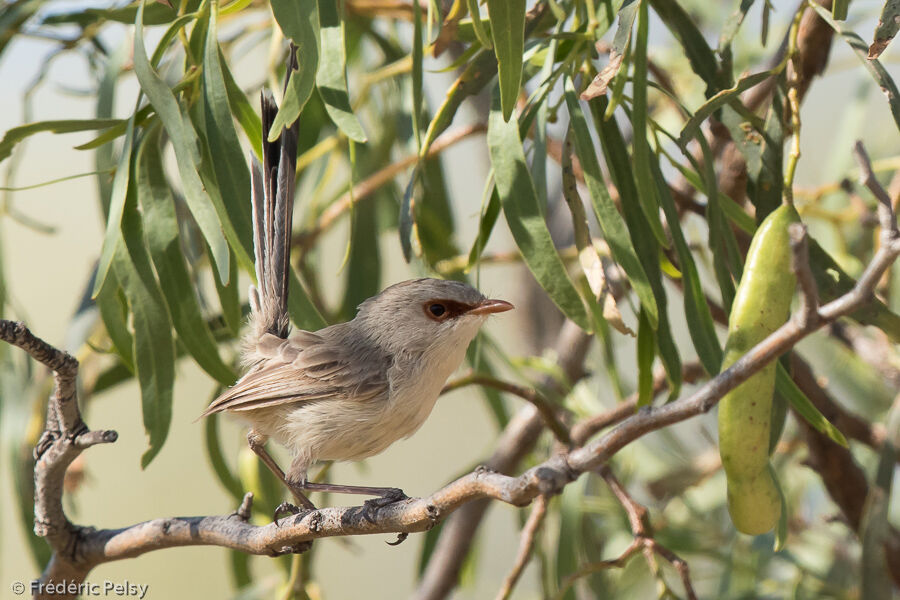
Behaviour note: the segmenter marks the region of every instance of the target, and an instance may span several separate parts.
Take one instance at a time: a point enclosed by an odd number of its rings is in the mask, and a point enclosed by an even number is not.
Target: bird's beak
[[[502,300],[494,299],[486,299],[479,303],[469,310],[469,314],[482,315],[489,315],[491,314],[505,312],[513,309],[515,307],[510,303]]]

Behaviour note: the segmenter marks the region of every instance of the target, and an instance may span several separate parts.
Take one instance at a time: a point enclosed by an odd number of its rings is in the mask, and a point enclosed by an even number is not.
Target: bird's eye
[[[432,316],[440,318],[446,313],[446,308],[443,304],[437,303],[433,303],[428,306],[428,310]]]

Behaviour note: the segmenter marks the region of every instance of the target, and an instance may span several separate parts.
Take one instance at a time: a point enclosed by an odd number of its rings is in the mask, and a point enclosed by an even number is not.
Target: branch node
[[[883,244],[893,246],[900,237],[900,233],[894,213],[890,196],[884,188],[878,181],[874,174],[870,159],[861,141],[857,141],[853,148],[853,154],[860,168],[860,183],[869,189],[878,201],[878,206],[877,210]]]
[[[252,492],[245,493],[239,506],[233,515],[237,517],[244,522],[248,522],[251,516],[252,505],[254,496]]]
[[[802,223],[795,223],[789,226],[790,243],[792,252],[791,267],[797,279],[801,302],[799,311],[795,316],[798,326],[804,330],[815,329],[820,321],[818,292],[814,276],[810,268],[808,246],[807,228]]]

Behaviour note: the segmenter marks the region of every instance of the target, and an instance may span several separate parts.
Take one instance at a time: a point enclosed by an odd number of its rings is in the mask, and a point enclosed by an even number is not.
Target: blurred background
[[[851,597],[860,547],[844,525],[828,520],[836,512],[814,474],[794,461],[784,478],[795,513],[812,526],[796,533],[787,555],[772,558],[770,537],[753,539],[725,534],[724,479],[719,471],[701,479],[679,498],[656,497],[643,486],[716,454],[714,413],[648,436],[619,453],[615,463],[625,479],[643,482],[634,492],[647,504],[670,544],[695,553],[689,561],[697,588],[707,597],[781,597],[785,589],[818,590],[819,597]],[[21,191],[8,190],[96,171],[94,153],[73,148],[97,137],[93,131],[61,135],[41,133],[18,145],[3,165],[0,249],[6,300],[3,317],[24,320],[35,334],[82,357],[88,332],[100,326],[96,311],[80,309],[101,249],[105,224],[95,177],[82,177]],[[138,386],[133,379],[90,397],[84,412],[91,429],[116,429],[120,440],[84,453],[66,501],[72,521],[110,529],[157,517],[230,513],[237,505],[214,474],[207,456],[203,423],[193,421],[214,395],[218,384],[189,358],[177,361],[171,426],[165,446],[145,470],[140,460],[147,447]],[[862,138],[872,156],[900,167],[900,143],[886,99],[846,44],[836,38],[826,72],[816,80],[803,104],[802,150],[796,185],[809,191],[837,182],[852,172],[850,145]],[[421,431],[361,465],[334,465],[330,475],[334,482],[401,487],[411,497],[429,494],[491,455],[498,429],[483,395],[472,386],[444,395]],[[83,52],[55,53],[59,41],[26,34],[16,36],[0,56],[0,132],[33,121],[94,118],[96,74]],[[272,597],[282,585],[289,559],[251,558],[252,585],[236,592],[231,554],[221,548],[199,547],[165,550],[95,568],[88,580],[150,584],[148,598]],[[47,397],[51,385],[40,367],[5,349],[15,368],[4,376],[0,417],[0,537],[0,590],[39,576],[14,479],[16,445],[43,427],[35,407]],[[393,537],[371,536],[316,541],[314,585],[323,598],[393,598],[409,596],[415,588],[425,535],[415,534],[397,548],[385,545]],[[546,347],[561,319],[554,306],[535,300],[539,289],[521,264],[500,262],[469,273],[486,294],[511,301],[521,309],[490,321],[488,335],[512,361],[499,372],[537,376],[554,357]],[[475,134],[442,153],[447,193],[455,222],[454,239],[465,252],[477,234],[490,162],[483,134]],[[827,348],[818,333],[799,347],[838,398],[874,419],[884,415],[897,390],[856,356]],[[495,502],[454,598],[492,598],[511,565],[525,511]],[[273,45],[265,39],[266,7],[253,4],[258,39],[233,46],[226,60],[240,87],[249,91],[270,80]],[[344,225],[331,228],[318,243],[314,265],[321,296],[329,307],[341,305],[347,271],[342,265],[350,229]],[[735,56],[752,71],[760,70],[785,31],[794,6],[781,3],[772,10],[768,47],[760,46],[760,18],[755,8],[735,39]],[[589,516],[606,521],[603,555],[611,558],[631,541],[622,513],[613,500],[582,478],[559,502],[590,497]],[[593,348],[585,363],[592,376],[577,387],[570,402],[595,412],[616,403],[599,348]],[[424,274],[421,262],[406,263],[394,227],[378,230],[380,286]],[[308,197],[326,197],[330,176],[336,191],[347,178],[346,146],[335,166],[315,162],[316,172],[298,185],[298,223],[303,219]],[[679,83],[690,69],[659,19],[651,19],[649,55]],[[426,55],[423,90],[431,113],[457,75],[450,52],[437,59]],[[234,472],[253,470],[241,426],[227,418],[219,421],[223,453]],[[636,559],[621,573],[611,574],[633,599],[656,595],[646,565]],[[691,1],[680,3],[709,28],[709,42],[738,4]],[[853,2],[847,26],[869,40],[882,5],[870,0]],[[625,394],[635,390],[634,340],[616,335],[614,349]],[[393,219],[411,173],[407,169],[387,189],[372,218]],[[130,71],[118,79],[114,116],[128,118],[139,87]],[[484,92],[459,110],[453,128],[485,122],[489,96]],[[513,597],[544,598],[540,561],[530,564]],[[501,218],[484,254],[515,251],[515,244]],[[102,36],[110,49],[130,42],[134,27],[110,23]],[[672,300],[669,309],[675,340],[690,346],[680,302]],[[44,2],[35,19],[84,7],[87,2]],[[411,48],[412,24],[401,20],[388,31],[401,47]],[[407,81],[377,90],[387,104],[412,93]],[[833,227],[811,220],[810,228],[822,243],[840,241]],[[347,74],[351,98],[367,79],[360,60]],[[688,219],[684,229],[699,247],[706,238],[705,223]],[[873,473],[879,456],[865,447],[853,450],[866,471]],[[550,206],[559,205],[557,163],[549,162]],[[716,536],[715,549],[691,523],[707,517]],[[894,45],[880,59],[895,78],[900,72]],[[551,554],[568,539],[560,533],[546,535],[544,551]],[[84,367],[97,372],[113,364],[114,356],[103,356]],[[162,27],[146,28],[147,50],[156,47]],[[555,230],[560,245],[570,245],[571,233],[563,226]],[[751,584],[754,562],[765,567],[762,583]],[[236,354],[233,340],[221,348],[227,362]],[[331,497],[327,504],[354,504],[355,497]],[[503,397],[510,413],[523,404],[517,398]],[[244,302],[249,278],[241,273],[238,286]],[[621,307],[627,323],[637,319],[628,304]],[[731,556],[733,570],[723,575],[723,555]],[[861,260],[845,247],[844,265]],[[396,148],[383,155],[384,163],[400,158]],[[362,115],[363,125],[373,129],[375,114]],[[164,157],[172,173],[175,158],[169,151]],[[890,519],[896,523],[898,506],[894,500]],[[223,38],[234,33],[223,20]],[[214,287],[208,273],[201,285]],[[410,137],[405,148],[416,151]]]

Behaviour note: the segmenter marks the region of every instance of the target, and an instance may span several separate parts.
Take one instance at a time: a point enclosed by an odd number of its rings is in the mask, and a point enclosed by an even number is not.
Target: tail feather
[[[254,161],[252,169],[252,203],[256,272],[259,289],[251,292],[251,301],[254,311],[255,333],[258,337],[265,333],[270,333],[280,337],[287,337],[289,329],[289,319],[287,306],[290,271],[291,234],[298,141],[298,124],[296,120],[289,128],[283,128],[280,137],[274,142],[267,141],[267,135],[278,111],[277,105],[270,91],[264,90],[261,95],[262,129],[263,133],[262,146],[263,165]],[[292,45],[290,63],[288,69],[288,78],[296,66],[295,50]]]

